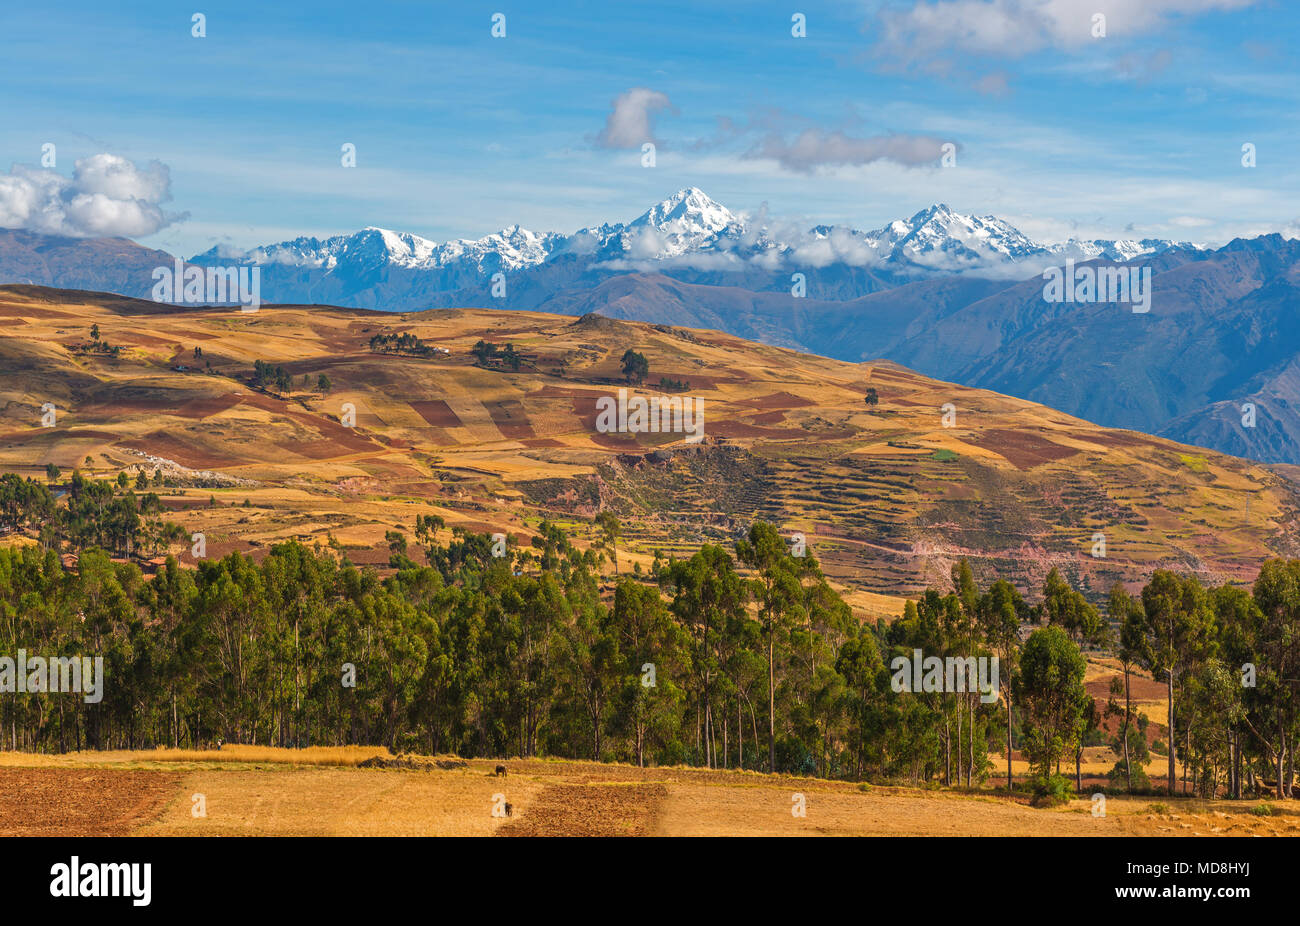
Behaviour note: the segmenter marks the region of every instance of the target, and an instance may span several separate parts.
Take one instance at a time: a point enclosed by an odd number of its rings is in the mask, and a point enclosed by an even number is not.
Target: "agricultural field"
[[[96,477],[161,473],[167,518],[206,536],[209,558],[237,550],[259,557],[286,538],[336,547],[359,565],[387,566],[386,531],[411,533],[417,514],[436,514],[453,526],[510,533],[526,543],[543,517],[561,525],[580,545],[594,541],[593,515],[611,510],[627,525],[618,554],[620,569],[648,568],[656,551],[667,556],[736,537],[758,518],[804,536],[832,580],[861,618],[897,617],[903,598],[946,578],[957,559],[967,558],[981,582],[997,574],[1034,588],[1053,566],[1096,599],[1118,579],[1134,590],[1157,567],[1193,573],[1208,583],[1250,581],[1264,558],[1298,551],[1297,488],[1283,470],[1131,432],[1104,429],[1037,404],[935,381],[886,362],[845,363],[753,343],[720,333],[612,320],[471,309],[394,314],[313,306],[264,306],[258,313],[165,306],[112,296],[6,285],[0,295],[0,470],[43,478],[48,464]],[[651,374],[636,392],[653,396],[660,378],[688,383],[686,394],[704,402],[705,438],[694,444],[673,433],[601,434],[594,428],[597,400],[624,385],[618,358],[631,347],[647,356]],[[518,371],[477,363],[471,348],[481,340],[512,345],[523,358]],[[430,353],[417,356],[371,350],[373,337],[416,336]],[[250,385],[258,361],[285,371],[286,387]],[[173,541],[145,553],[173,553],[192,566],[188,543]],[[87,350],[93,325],[112,352]],[[41,426],[45,406],[55,408],[54,426]],[[1097,534],[1104,535],[1105,557],[1094,556]]]
[[[263,747],[227,747],[219,752],[154,751],[81,753],[53,757],[0,753],[0,835],[275,836],[371,835],[376,836],[747,836],[879,835],[954,836],[1292,835],[1300,831],[1300,801],[1270,801],[1271,815],[1256,814],[1259,801],[1207,801],[1137,797],[1108,797],[1104,816],[1095,816],[1087,797],[1051,809],[1030,807],[1026,798],[954,790],[877,786],[746,772],[541,760],[508,760],[506,777],[495,776],[496,760],[461,760],[454,757],[393,757],[383,749],[285,750]],[[492,815],[497,794],[513,805],[510,817]],[[796,794],[803,797],[806,816],[792,814]],[[204,816],[195,816],[195,795],[202,795]],[[412,767],[359,767],[363,763]]]
[[[121,608],[112,659],[132,694],[103,710],[10,709],[0,779],[0,833],[177,835],[1234,834],[1291,832],[1292,802],[1191,801],[1205,768],[1178,763],[1173,797],[1110,797],[1099,817],[1090,795],[1116,788],[1114,748],[1095,744],[1056,753],[1056,771],[1077,794],[1050,808],[1029,803],[1041,769],[1016,747],[1009,760],[1017,791],[1006,793],[1005,706],[979,708],[989,764],[968,787],[977,699],[912,704],[872,692],[885,667],[839,661],[855,636],[875,655],[920,644],[959,647],[957,620],[997,609],[978,589],[1007,578],[1036,602],[1050,572],[1056,591],[1040,608],[1054,626],[1029,634],[1025,601],[1013,607],[1019,647],[1060,638],[1061,659],[1077,658],[1079,699],[1108,712],[1087,722],[1091,744],[1119,741],[1114,686],[1126,670],[1070,585],[1099,605],[1116,583],[1135,593],[1161,569],[1241,590],[1270,556],[1296,555],[1298,494],[1286,471],[1131,432],[1104,429],[1035,404],[928,379],[888,362],[842,363],[703,331],[609,320],[475,309],[393,314],[310,306],[185,310],[117,296],[0,286],[0,471],[46,482],[55,499],[85,490],[72,472],[157,494],[169,531],[147,522],[114,551],[170,585],[199,562],[238,551],[269,570],[260,581],[241,571],[248,601],[284,590],[285,557],[310,556],[323,576],[354,565],[419,607],[378,612],[358,578],[333,587],[332,596],[354,588],[363,611],[337,601],[301,622],[302,599],[267,600],[244,625],[242,605],[205,610],[203,597],[171,615],[122,567],[141,609]],[[683,642],[634,656],[634,599],[615,596],[645,590],[665,558],[690,559],[704,543],[733,545],[761,520],[785,562],[785,542],[804,540],[847,607],[816,612],[820,636],[802,637],[802,613],[776,653],[781,722],[759,734],[767,678],[746,600],[737,600],[731,640],[695,639],[687,587],[676,588]],[[571,602],[591,609],[591,620],[558,609],[540,637],[550,656],[519,679],[514,617],[490,610],[482,633],[472,594],[485,583],[513,582],[528,594],[539,578],[489,564],[417,578],[419,567],[448,551],[415,539],[431,515],[443,526],[530,542],[550,523],[595,557],[564,577]],[[595,425],[601,400],[620,391],[679,395],[704,404],[703,440],[672,432],[606,433]],[[662,656],[691,701],[663,700],[675,732],[658,737],[656,768],[631,766],[634,706],[619,686]],[[1147,779],[1165,786],[1166,687],[1129,661],[1133,718]],[[721,694],[717,716],[686,657],[720,661],[744,683]],[[62,554],[90,608],[109,559]],[[503,779],[490,759],[413,755],[444,748],[480,757],[504,750],[621,761],[510,759]],[[858,784],[860,770],[870,736],[890,754],[888,776]],[[366,674],[356,696],[323,681],[356,661]],[[0,536],[0,546],[49,544],[40,523]],[[174,648],[165,692],[146,658],[155,646]],[[433,622],[419,583],[437,579],[450,587]],[[734,749],[749,767],[841,776],[836,780],[729,770]],[[551,613],[509,590],[497,593],[528,620]],[[619,358],[642,352],[651,372],[631,385]],[[259,744],[370,742],[399,746],[287,749]],[[777,763],[775,742],[798,723],[797,749]],[[614,549],[595,518],[612,512],[623,526]],[[934,595],[904,613],[926,589],[955,587],[970,600]],[[59,617],[81,634],[76,608],[64,602]],[[231,592],[216,569],[189,573]],[[191,636],[213,645],[188,663]],[[903,734],[866,732],[874,716]],[[613,663],[587,655],[626,646]],[[830,599],[800,585],[799,602]]]

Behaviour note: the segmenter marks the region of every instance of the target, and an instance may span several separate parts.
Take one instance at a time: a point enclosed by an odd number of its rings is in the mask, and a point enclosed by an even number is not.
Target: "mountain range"
[[[597,276],[627,271],[659,270],[696,282],[746,281],[788,291],[789,279],[770,279],[775,271],[821,271],[820,296],[864,295],[863,289],[831,291],[827,270],[838,265],[875,271],[891,281],[938,272],[966,272],[1019,276],[1026,261],[1053,262],[1067,258],[1128,260],[1186,245],[1165,240],[1070,240],[1061,244],[1038,244],[1002,219],[961,215],[940,203],[871,232],[840,226],[781,226],[734,213],[695,187],[679,191],[626,224],[601,224],[568,234],[534,232],[516,225],[477,240],[459,239],[440,244],[420,236],[371,227],[352,234],[322,239],[306,237],[246,250],[215,247],[193,258],[196,263],[248,262],[330,275],[329,286],[342,292],[349,302],[364,298],[378,276],[395,273],[389,285],[401,283],[404,271],[437,280],[438,289],[478,287],[490,294],[489,278],[495,272],[535,274],[544,267],[575,268]],[[373,303],[369,308],[414,308]],[[392,290],[383,296],[402,299],[404,294]]]
[[[629,222],[588,227],[570,234],[534,232],[515,225],[478,240],[435,241],[375,227],[325,239],[306,237],[245,250],[216,247],[189,260],[204,266],[255,265],[261,268],[262,301],[344,305],[401,312],[471,305],[608,317],[727,331],[731,334],[847,361],[890,359],[931,377],[1019,396],[1112,427],[1139,430],[1261,461],[1300,463],[1300,350],[1300,242],[1277,235],[1235,240],[1218,249],[1159,239],[1036,242],[1001,218],[961,214],[940,203],[870,232],[842,226],[796,224],[733,212],[695,188],[679,191]],[[0,281],[150,296],[153,268],[172,264],[173,256],[121,239],[71,239],[0,230]],[[1137,314],[1121,303],[1045,301],[1042,271],[1070,260],[1091,267],[1124,267],[1151,272],[1151,311]]]

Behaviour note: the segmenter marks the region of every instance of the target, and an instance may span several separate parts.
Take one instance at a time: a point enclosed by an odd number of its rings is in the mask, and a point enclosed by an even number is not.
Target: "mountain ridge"
[[[376,227],[323,239],[306,236],[244,252],[215,247],[189,261],[201,267],[258,266],[263,302],[342,305],[393,312],[481,305],[566,314],[602,313],[611,317],[708,328],[839,359],[889,358],[929,375],[1039,401],[1105,425],[1161,434],[1260,460],[1300,464],[1300,428],[1292,423],[1300,403],[1300,385],[1287,364],[1299,356],[1300,242],[1275,233],[1210,249],[1164,240],[1075,240],[1044,246],[997,217],[964,215],[939,202],[868,233],[843,226],[796,227],[732,211],[691,186],[654,205],[629,222],[590,226],[570,234],[534,232],[515,225],[479,239],[441,242]],[[0,231],[0,280],[149,297],[154,267],[173,265],[173,256],[121,239],[49,239],[23,231]],[[1152,311],[1139,317],[1123,305],[1047,301],[1040,273],[1071,259],[1086,266],[1125,266],[1151,276]],[[1254,428],[1234,426],[1246,403],[1257,406]]]

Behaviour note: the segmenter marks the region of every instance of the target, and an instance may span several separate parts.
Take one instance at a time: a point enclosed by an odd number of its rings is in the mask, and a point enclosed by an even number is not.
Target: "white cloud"
[[[773,159],[787,170],[807,172],[820,168],[870,164],[877,161],[890,161],[906,166],[936,165],[941,157],[944,140],[932,137],[908,134],[897,134],[860,138],[851,137],[840,131],[824,131],[810,128],[801,132],[790,142],[777,133],[770,134],[746,153],[746,157]]]
[[[9,175],[0,176],[0,227],[76,237],[143,237],[154,233],[187,216],[164,211],[160,205],[171,200],[169,168],[156,160],[142,168],[117,155],[101,153],[75,161],[71,179],[51,170],[12,165]]]
[[[653,115],[664,110],[673,110],[673,105],[666,94],[643,87],[637,87],[622,93],[612,101],[612,109],[606,120],[606,124],[595,140],[599,147],[618,149],[638,148],[646,142],[659,143],[653,132]]]
[[[1094,0],[920,0],[906,10],[887,10],[881,13],[882,32],[878,50],[904,62],[929,61],[942,52],[953,50],[981,55],[1015,58],[1047,48],[1072,50],[1095,41],[1093,35],[1093,15],[1101,11],[1105,16],[1107,37],[1133,37],[1160,29],[1176,16],[1193,16],[1213,11],[1237,9],[1252,5],[1255,0],[1110,0],[1101,6]]]

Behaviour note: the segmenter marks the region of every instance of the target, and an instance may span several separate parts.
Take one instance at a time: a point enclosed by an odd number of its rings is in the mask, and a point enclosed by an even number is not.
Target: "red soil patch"
[[[5,305],[0,307],[0,317],[14,318],[19,317],[29,317],[41,319],[48,318],[59,318],[78,319],[77,315],[36,306],[26,305]]]
[[[347,559],[356,565],[369,565],[388,566],[391,554],[387,547],[379,548],[353,549],[349,548],[344,551]]]
[[[1164,683],[1130,673],[1129,687],[1131,699],[1135,701],[1156,701],[1164,699],[1167,695],[1167,689]],[[1111,678],[1118,678],[1122,687],[1123,681],[1122,673],[1093,679],[1084,685],[1088,694],[1102,702],[1109,698],[1109,687]],[[1117,700],[1122,702],[1123,694],[1122,690]]]
[[[732,384],[746,381],[742,378],[731,376],[725,377],[700,373],[696,369],[679,371],[667,371],[657,368],[653,371],[656,378],[653,382],[647,382],[643,388],[655,391],[658,377],[679,381],[687,383],[688,387],[684,392],[671,394],[691,394],[703,391],[716,391],[717,383],[727,383]]]
[[[240,404],[242,394],[236,393],[228,393],[220,396],[198,398],[185,403],[175,410],[174,414],[187,418],[202,419],[223,412]]]
[[[115,836],[128,834],[136,828],[156,819],[176,793],[183,779],[183,774],[162,771],[41,768],[6,768],[0,768],[0,836]]]
[[[501,836],[642,836],[651,834],[661,803],[667,795],[667,787],[657,784],[608,784],[604,785],[564,784],[545,787],[529,807],[526,813],[505,823],[496,833]]]
[[[1004,429],[990,429],[982,432],[978,445],[1002,456],[1020,470],[1027,470],[1039,465],[1070,457],[1080,453],[1076,449],[1063,446],[1031,433]]]
[[[408,403],[428,424],[435,428],[445,429],[462,427],[463,425],[459,418],[444,400],[426,400],[412,401]]]
[[[60,439],[85,439],[101,441],[106,440],[117,440],[122,436],[114,432],[90,428],[68,428],[59,434]],[[26,435],[14,435],[17,437]]]
[[[120,339],[120,343],[132,346],[148,346],[159,347],[174,350],[178,348],[183,351],[183,345],[172,339],[166,339],[138,332],[127,331],[116,335],[116,339]]]
[[[817,403],[802,397],[785,392],[781,392],[746,400],[738,400],[734,404],[761,409],[790,409],[815,406]]]
[[[1132,435],[1117,431],[1108,431],[1106,432],[1091,432],[1079,435],[1080,439],[1105,446],[1122,447],[1139,447],[1154,448],[1155,443],[1152,439],[1139,435]]]
[[[209,448],[198,444],[186,435],[165,431],[156,431],[139,438],[121,442],[116,446],[133,449],[174,461],[190,469],[210,470],[228,466],[243,465],[250,461],[244,458],[214,452]]]
[[[532,439],[526,439],[521,442],[525,447],[533,449],[554,448],[558,448],[566,446],[563,442],[549,438],[536,438]]]
[[[261,562],[270,552],[269,547],[255,547],[247,542],[227,541],[216,542],[209,540],[206,545],[206,558],[211,559],[220,559],[237,552],[257,563]],[[183,555],[180,559],[182,565],[189,565],[194,561],[187,555]]]
[[[315,461],[327,460],[341,455],[341,448],[333,442],[325,439],[306,441],[275,441],[273,445],[280,449],[299,456]]]
[[[414,495],[426,498],[440,497],[442,494],[442,485],[436,482],[432,482],[427,481],[419,481],[403,483],[400,486],[400,492],[404,494]]]
[[[577,417],[584,428],[595,432],[597,413],[597,401],[603,394],[591,393],[577,393],[572,396],[572,413]]]
[[[521,439],[532,438],[536,436],[523,407],[518,401],[504,401],[496,403],[484,403],[493,421],[504,437],[511,439]]]

